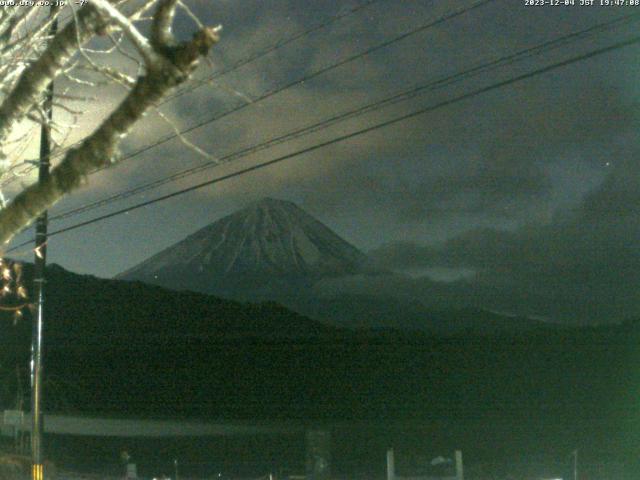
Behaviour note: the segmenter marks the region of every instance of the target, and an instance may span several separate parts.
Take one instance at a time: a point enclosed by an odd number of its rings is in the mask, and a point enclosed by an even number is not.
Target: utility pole
[[[576,448],[573,453],[573,461],[574,459],[573,466],[573,474],[574,480],[577,480],[578,478],[578,451]]]
[[[36,223],[34,270],[34,296],[36,305],[32,328],[31,363],[31,409],[32,421],[31,442],[32,480],[44,480],[42,437],[43,431],[42,398],[42,353],[45,293],[45,283],[46,251],[48,215],[46,210],[37,218]],[[42,109],[46,117],[41,125],[39,171],[38,182],[42,183],[48,180],[50,172],[51,131],[52,109],[54,88],[53,80],[48,86],[46,91]],[[50,29],[50,33],[53,37],[57,32],[57,20],[53,19]],[[55,15],[56,7],[51,6],[51,16]]]

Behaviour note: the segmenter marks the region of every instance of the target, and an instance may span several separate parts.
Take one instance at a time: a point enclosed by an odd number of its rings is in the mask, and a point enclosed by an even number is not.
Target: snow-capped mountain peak
[[[211,224],[118,276],[120,279],[145,281],[173,288],[193,289],[210,293],[216,293],[239,287],[243,289],[258,287],[262,284],[295,282],[309,285],[322,278],[359,273],[367,269],[368,260],[366,256],[319,221],[291,202],[270,198],[265,198]]]

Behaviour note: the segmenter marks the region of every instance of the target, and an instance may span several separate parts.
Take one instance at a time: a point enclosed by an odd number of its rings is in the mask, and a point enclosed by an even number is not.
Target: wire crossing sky
[[[312,133],[332,125],[336,122],[344,120],[402,101],[409,100],[429,89],[441,88],[467,78],[473,74],[484,73],[530,55],[539,55],[548,49],[556,48],[563,45],[570,40],[574,41],[583,40],[587,34],[592,34],[603,29],[612,27],[626,21],[640,19],[640,14],[634,14],[567,35],[549,42],[521,51],[447,77],[424,84],[335,116],[270,140],[266,142],[234,152],[214,161],[208,161],[195,167],[175,173],[167,177],[117,194],[90,204],[62,212],[49,219],[53,221],[71,217],[81,213],[95,209],[142,192],[145,192],[216,166],[222,163],[240,158],[304,134]],[[632,39],[627,42],[623,42],[573,58],[551,67],[557,68],[620,48],[634,44],[636,40]],[[547,69],[532,71],[532,75],[547,73]],[[137,154],[133,153],[126,158],[131,158]],[[518,81],[529,77],[513,79]],[[501,82],[498,87],[504,86]]]

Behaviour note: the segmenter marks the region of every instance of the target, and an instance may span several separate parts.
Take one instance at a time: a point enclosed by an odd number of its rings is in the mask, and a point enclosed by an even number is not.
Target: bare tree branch
[[[61,71],[78,47],[78,40],[85,42],[108,24],[114,24],[121,28],[139,50],[149,48],[151,53],[143,56],[145,63],[145,74],[138,77],[131,91],[100,126],[77,147],[69,150],[61,161],[52,171],[48,180],[28,187],[0,212],[0,243],[6,243],[19,231],[66,194],[79,187],[90,173],[96,169],[117,162],[116,154],[120,141],[150,108],[154,107],[165,94],[188,79],[197,66],[199,59],[207,54],[213,45],[218,41],[219,27],[205,27],[196,32],[191,41],[176,44],[171,31],[171,24],[178,0],[161,0],[153,18],[151,42],[140,42],[139,33],[127,18],[120,15],[110,2],[103,0],[91,0],[97,8],[85,7],[78,12],[78,21],[66,26],[53,40],[41,57],[25,71],[12,93],[0,107],[0,141],[6,138],[15,122],[26,115],[39,101],[39,96],[49,82]]]
[[[106,0],[91,0],[94,5],[104,16],[112,19],[124,32],[142,56],[146,63],[150,64],[157,61],[156,54],[146,37],[140,33],[130,20],[121,13]]]
[[[159,4],[152,26],[151,35],[151,43],[157,51],[173,44],[174,40],[171,30],[171,25],[172,25],[178,0],[162,0]]]
[[[78,40],[85,42],[95,34],[97,30],[105,28],[106,22],[99,12],[88,4],[80,10],[77,22],[71,22],[53,39],[47,49],[37,61],[24,70],[14,89],[0,106],[0,144],[6,139],[17,122],[21,120],[40,99],[48,85],[62,69],[76,51]]]

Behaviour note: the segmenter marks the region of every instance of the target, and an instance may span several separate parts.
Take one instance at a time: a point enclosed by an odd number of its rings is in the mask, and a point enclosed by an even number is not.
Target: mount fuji
[[[123,280],[136,280],[169,288],[190,290],[248,300],[270,300],[303,294],[321,279],[350,275],[371,273],[373,269],[366,255],[292,202],[266,198],[215,222],[116,277]]]

